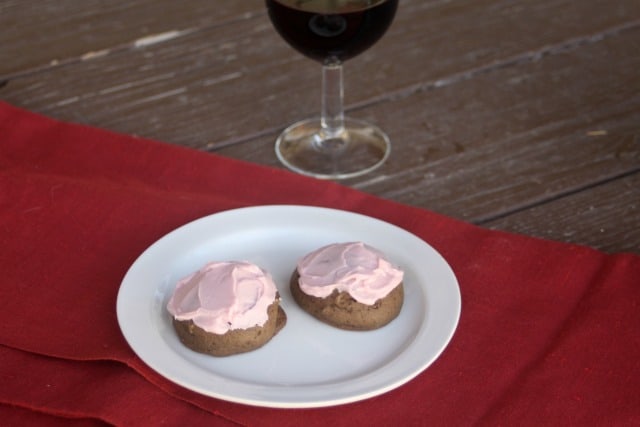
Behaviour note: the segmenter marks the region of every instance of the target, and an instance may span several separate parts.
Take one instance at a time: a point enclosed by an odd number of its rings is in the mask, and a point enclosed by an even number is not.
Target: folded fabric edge
[[[7,425],[19,425],[23,426],[34,425],[40,426],[44,425],[51,426],[79,427],[86,426],[106,426],[111,424],[99,418],[85,417],[79,417],[74,414],[44,408],[22,405],[14,403],[0,402],[0,419]]]
[[[82,386],[96,376],[104,375],[105,369],[112,373],[111,368],[105,365],[91,365],[95,363],[115,362],[117,366],[126,370],[118,371],[111,383],[104,384],[99,393],[105,392],[104,388],[113,391],[114,386],[125,385],[130,392],[132,386],[147,385],[152,388],[139,390],[132,395],[134,399],[146,396],[139,404],[148,409],[149,401],[157,399],[148,394],[154,388],[158,393],[163,394],[169,399],[174,399],[182,405],[180,411],[193,415],[197,415],[196,419],[207,419],[211,416],[217,418],[218,422],[236,425],[244,424],[218,410],[214,405],[227,404],[216,399],[200,397],[209,401],[211,405],[204,405],[180,395],[182,388],[151,372],[149,378],[122,362],[111,360],[73,361],[36,354],[5,346],[0,344],[0,357],[9,365],[5,367],[13,372],[26,369],[25,375],[13,374],[8,371],[0,374],[6,376],[8,382],[13,384],[30,394],[35,390],[36,399],[25,399],[25,395],[10,393],[5,389],[0,395],[0,404],[17,407],[67,419],[76,419],[89,418],[110,425],[111,421],[99,416],[99,412],[75,412],[65,409],[65,405],[60,405],[59,396],[55,398],[52,405],[47,406],[48,398],[42,399],[42,392],[45,391],[44,396],[57,396],[56,387],[60,387],[59,380],[64,377],[65,387],[69,387],[76,380],[81,381],[76,384]],[[38,364],[38,369],[31,370],[27,367]],[[48,360],[53,364],[43,369]],[[69,369],[79,373],[71,375]],[[49,369],[53,370],[52,375],[48,377]],[[169,404],[173,400],[167,400],[164,404]],[[84,398],[72,405],[80,403]],[[194,412],[185,408],[193,408]],[[78,363],[82,365],[68,365]],[[90,403],[92,398],[88,397]]]

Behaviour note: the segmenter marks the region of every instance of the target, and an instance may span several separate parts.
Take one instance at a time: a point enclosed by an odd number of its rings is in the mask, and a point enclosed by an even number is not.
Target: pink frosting
[[[167,305],[168,311],[178,320],[191,320],[202,329],[217,334],[222,334],[234,329],[243,329],[263,325],[268,319],[267,309],[274,301],[277,295],[277,289],[270,275],[259,267],[247,262],[210,262],[196,272],[182,279],[177,283],[176,288]]]
[[[309,295],[322,298],[327,297],[335,290],[348,292],[355,300],[363,304],[372,305],[378,300],[388,295],[403,279],[403,272],[389,262],[381,252],[361,242],[351,242],[327,245],[308,254],[297,263],[297,270],[300,276],[299,285],[302,291]]]

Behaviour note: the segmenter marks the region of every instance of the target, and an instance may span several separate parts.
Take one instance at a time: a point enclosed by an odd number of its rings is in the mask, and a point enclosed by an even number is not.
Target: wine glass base
[[[344,179],[359,176],[372,171],[384,163],[390,152],[390,144],[389,139],[385,133],[377,127],[366,122],[353,119],[344,119],[345,130],[336,138],[324,139],[320,136],[321,132],[320,119],[310,119],[295,123],[283,131],[276,141],[275,151],[280,161],[288,168],[301,174],[323,179]]]

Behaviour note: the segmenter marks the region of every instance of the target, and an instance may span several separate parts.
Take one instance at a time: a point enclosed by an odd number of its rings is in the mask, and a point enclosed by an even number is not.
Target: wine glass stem
[[[332,139],[340,139],[344,132],[344,120],[343,99],[344,95],[343,86],[343,67],[339,60],[324,62],[322,69],[322,99],[321,122],[321,141],[326,141]]]

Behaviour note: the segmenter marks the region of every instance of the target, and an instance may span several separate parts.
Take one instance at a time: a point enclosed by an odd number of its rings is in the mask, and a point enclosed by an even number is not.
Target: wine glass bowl
[[[276,154],[284,165],[297,172],[319,178],[341,179],[361,175],[378,167],[387,159],[390,149],[389,137],[377,127],[363,121],[345,118],[343,108],[343,62],[365,51],[380,39],[392,23],[398,4],[398,0],[266,0],[269,16],[276,30],[285,41],[300,53],[322,64],[322,88],[321,117],[317,119],[308,119],[294,124],[283,131],[276,141]]]

